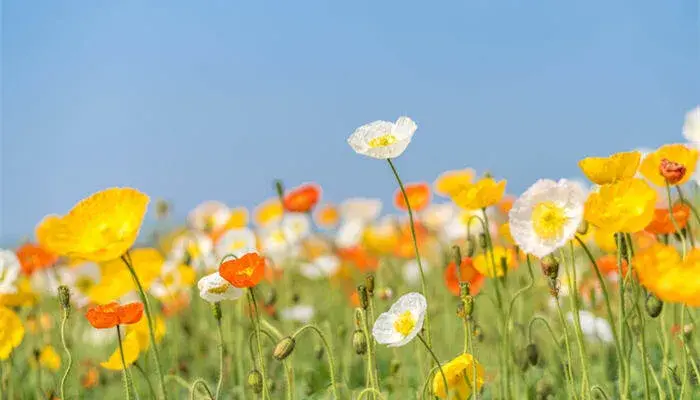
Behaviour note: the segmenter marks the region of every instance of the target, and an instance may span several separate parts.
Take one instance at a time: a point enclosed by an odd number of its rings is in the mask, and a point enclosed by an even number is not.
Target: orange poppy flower
[[[353,291],[349,294],[349,301],[351,306],[354,307],[360,307],[361,305],[359,293],[355,290],[351,290]]]
[[[305,213],[311,211],[321,198],[321,188],[315,184],[306,184],[288,191],[285,195],[283,201],[284,210],[291,212],[296,212]]]
[[[163,301],[161,308],[161,310],[166,317],[171,317],[179,314],[185,310],[189,308],[191,297],[188,292],[179,292],[181,293],[174,294]]]
[[[338,250],[338,255],[341,259],[341,260],[349,262],[355,265],[358,270],[362,272],[368,272],[375,271],[378,267],[378,259],[372,256],[363,248],[359,246],[341,249]]]
[[[257,253],[248,253],[241,257],[234,259],[230,259],[221,264],[219,268],[219,274],[236,288],[249,288],[258,284],[263,278],[265,274],[265,259]]]
[[[394,251],[394,255],[403,258],[411,258],[415,257],[415,248],[413,242],[413,237],[410,228],[410,224],[406,223],[401,226]],[[427,229],[423,224],[417,222],[413,225],[415,226],[416,239],[419,249],[421,254],[428,243],[429,233]]]
[[[418,183],[413,183],[405,185],[406,196],[408,197],[409,203],[413,211],[420,211],[426,208],[430,204],[431,198],[430,184],[423,182]],[[400,189],[398,189],[395,194],[394,201],[395,206],[399,209],[405,211],[408,209],[402,193]]]
[[[26,243],[16,250],[16,255],[20,262],[22,271],[25,275],[32,275],[37,270],[44,269],[50,267],[58,260],[58,256],[46,250],[42,247],[38,245],[30,243]]]
[[[511,210],[515,200],[515,198],[511,196],[506,196],[498,203],[498,207],[500,210],[504,215],[508,215],[510,211]]]
[[[467,257],[462,260],[460,267],[460,276],[457,275],[457,269],[454,261],[449,263],[445,271],[444,276],[445,282],[449,291],[456,296],[460,296],[460,290],[459,283],[461,278],[462,281],[470,283],[470,294],[474,295],[478,294],[483,284],[485,277],[475,269],[471,258]]]
[[[84,363],[86,370],[81,378],[81,386],[86,389],[90,389],[98,386],[99,382],[99,371],[92,363],[87,362]]]
[[[596,263],[601,273],[606,276],[617,275],[618,271],[617,260],[617,255],[608,254],[600,257],[597,259]],[[623,259],[622,262],[622,267],[623,275],[626,275],[628,266],[627,261]]]
[[[647,232],[658,235],[661,234],[670,234],[675,232],[674,224],[671,218],[671,214],[667,208],[660,208],[655,210],[653,219],[645,229]],[[673,218],[678,225],[679,229],[683,229],[687,224],[690,214],[690,207],[682,203],[680,203],[673,206]]]
[[[119,305],[116,301],[108,304],[96,306],[89,309],[86,314],[88,321],[94,328],[101,329],[106,329],[114,327],[121,324],[133,324],[137,322],[142,318],[144,307],[142,303],[138,302],[129,303],[125,305]]]

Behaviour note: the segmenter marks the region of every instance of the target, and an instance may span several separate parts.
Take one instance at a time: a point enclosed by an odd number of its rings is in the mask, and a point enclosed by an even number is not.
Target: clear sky
[[[30,233],[45,213],[64,213],[83,196],[110,186],[128,185],[175,202],[175,213],[181,217],[201,200],[218,199],[232,205],[252,205],[273,194],[272,179],[281,178],[290,186],[313,180],[321,184],[329,201],[357,195],[390,198],[396,186],[386,163],[355,155],[345,140],[357,126],[378,119],[392,120],[407,114],[419,124],[413,143],[396,163],[405,180],[432,180],[440,171],[468,166],[509,179],[508,190],[517,194],[539,178],[578,177],[577,160],[584,156],[680,141],[684,113],[698,103],[700,90],[698,0],[576,1],[512,1],[490,0],[448,1],[39,1],[7,0],[2,2],[2,138],[0,156],[0,241]]]

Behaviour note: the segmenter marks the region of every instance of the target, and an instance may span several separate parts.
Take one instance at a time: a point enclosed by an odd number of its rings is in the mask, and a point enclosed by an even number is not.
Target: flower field
[[[635,150],[575,160],[589,182],[540,179],[519,196],[508,194],[507,179],[468,168],[445,171],[432,182],[407,182],[401,178],[401,156],[420,127],[409,117],[360,125],[347,139],[350,151],[394,175],[393,205],[370,198],[349,198],[335,205],[324,200],[322,188],[313,182],[294,186],[277,180],[271,187],[270,197],[250,209],[205,200],[182,221],[172,218],[171,205],[135,188],[111,187],[76,202],[70,210],[57,210],[38,222],[30,239],[0,253],[0,399],[462,399],[700,399],[700,343],[696,322],[700,317],[700,225],[696,168],[700,143],[700,107],[687,113],[680,144],[668,144],[646,153]],[[149,210],[159,222],[152,230],[142,225]]]

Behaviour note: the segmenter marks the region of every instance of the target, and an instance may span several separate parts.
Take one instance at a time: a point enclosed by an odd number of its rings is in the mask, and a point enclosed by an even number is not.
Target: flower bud
[[[358,329],[353,333],[352,340],[352,344],[356,354],[361,355],[365,354],[367,350],[367,340],[366,335],[362,331]]]
[[[298,304],[299,302],[301,297],[300,294],[295,292],[295,293],[292,294],[292,296],[291,300],[292,304]]]
[[[553,388],[550,382],[544,379],[540,379],[536,384],[536,395],[538,400],[544,400],[548,398],[554,394]]]
[[[393,291],[390,287],[380,288],[378,294],[380,299],[384,301],[387,301],[393,298]]]
[[[355,308],[354,313],[354,320],[355,328],[360,330],[363,325],[363,313],[361,309],[359,308]]]
[[[588,231],[588,227],[589,229],[588,223],[586,220],[582,220],[577,229],[577,231],[576,233],[580,235],[585,235]]]
[[[372,274],[368,274],[365,278],[365,283],[367,291],[367,293],[369,297],[373,297],[374,296],[375,284],[375,276]]]
[[[540,263],[541,263],[542,272],[546,277],[555,279],[558,277],[559,267],[559,261],[553,255],[549,254],[541,259]]]
[[[488,248],[488,244],[487,237],[485,233],[480,233],[479,236],[479,246],[482,250],[486,250]]]
[[[216,303],[211,304],[212,313],[213,313],[215,319],[220,322],[222,318],[222,313],[221,306],[219,302],[214,302]]]
[[[274,181],[275,189],[278,196],[281,200],[284,196],[284,191],[283,182],[280,180],[278,179]]]
[[[390,374],[393,376],[397,374],[399,372],[401,364],[399,360],[397,359],[392,359],[390,363]]]
[[[507,257],[501,257],[500,260],[500,267],[503,272],[502,280],[503,279],[505,279],[507,275],[508,271]]]
[[[462,260],[461,248],[457,245],[453,245],[452,248],[452,257],[458,270],[459,270]]]
[[[369,305],[369,300],[367,290],[365,286],[366,285],[359,285],[357,288],[360,300],[360,304],[365,311],[368,307]]]
[[[682,164],[663,158],[659,165],[659,172],[666,180],[668,184],[673,185],[681,181],[684,177],[687,171],[686,167]]]
[[[317,345],[314,350],[315,359],[320,360],[323,358],[324,354],[324,347],[320,345]]]
[[[629,260],[627,259],[628,253],[627,249],[627,245],[624,234],[617,232],[619,233],[615,233],[615,238],[618,251],[622,256],[622,259],[628,262],[629,264]]]
[[[61,306],[64,311],[69,311],[70,309],[70,291],[68,287],[64,285],[62,285],[58,287],[58,296],[59,302]]]
[[[526,347],[526,350],[527,358],[530,364],[534,366],[537,365],[538,361],[538,349],[536,345],[537,344],[531,343]]]
[[[263,387],[263,379],[262,375],[259,371],[254,369],[254,370],[250,371],[247,378],[247,383],[251,390],[256,394],[262,393]]]
[[[548,281],[550,295],[555,298],[558,298],[559,294],[560,286],[560,281],[557,279],[553,278],[549,278]]]
[[[473,235],[469,235],[467,238],[467,257],[473,257],[476,251],[476,246],[477,244],[475,239]]]
[[[649,293],[647,297],[645,302],[645,306],[647,313],[650,317],[655,318],[659,316],[662,311],[663,307],[663,302],[658,298],[651,293]]]
[[[163,219],[167,218],[170,209],[170,205],[166,200],[162,199],[158,199],[156,202],[156,214],[157,218],[162,220]]]
[[[279,341],[275,347],[273,351],[273,356],[276,360],[281,361],[287,358],[291,354],[295,347],[295,343],[296,343],[294,338],[288,336]]]

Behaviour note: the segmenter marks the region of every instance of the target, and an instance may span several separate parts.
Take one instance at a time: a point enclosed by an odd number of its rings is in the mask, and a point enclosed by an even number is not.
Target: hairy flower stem
[[[263,400],[270,399],[268,379],[265,366],[264,357],[262,351],[262,343],[259,311],[255,297],[253,288],[248,288],[247,290],[249,303],[253,311],[253,315],[251,315],[251,320],[253,327],[258,349],[258,362],[262,376],[263,390]]]
[[[566,349],[567,361],[566,370],[570,381],[572,398],[577,399],[578,397],[576,393],[575,385],[575,381],[572,367],[573,359],[571,350],[569,342],[569,337],[567,325],[561,307],[557,297],[556,303],[558,314],[562,328],[564,332],[565,345]]]
[[[318,335],[322,342],[324,346],[327,355],[329,366],[329,372],[330,376],[333,395],[336,400],[340,399],[340,398],[337,386],[336,371],[335,360],[332,349],[322,331],[316,326],[311,324],[307,324],[302,327],[293,334],[292,337],[294,339],[306,330],[312,330]]]
[[[150,347],[153,353],[153,358],[156,364],[157,375],[159,380],[159,398],[166,400],[167,398],[163,373],[158,349],[154,332],[153,324],[154,324],[149,301],[141,283],[135,271],[129,252],[127,251],[121,258],[130,273],[133,280],[138,290],[139,296],[144,305],[149,334],[150,343]]]
[[[569,286],[571,303],[574,319],[575,334],[579,351],[579,355],[581,363],[582,374],[581,391],[581,399],[587,398],[590,394],[588,375],[588,366],[586,354],[585,343],[581,326],[580,317],[580,307],[579,300],[574,248],[573,241],[570,241],[570,264],[565,262],[564,264],[567,271],[567,275],[571,279],[567,279]],[[565,255],[562,249],[562,260],[565,260]]]
[[[468,335],[467,333],[469,353],[474,357],[476,357],[474,345],[473,328],[471,322],[467,321]],[[479,390],[478,392],[477,380],[478,374],[477,367],[477,363],[473,362],[472,365],[473,371],[473,380],[472,384],[474,400],[478,400]]]
[[[378,380],[375,374],[376,369],[375,365],[376,361],[375,356],[375,347],[373,344],[373,336],[369,329],[368,318],[366,310],[362,310],[361,313],[362,325],[362,329],[366,337],[367,341],[367,372],[369,383],[369,387],[374,389],[375,391],[380,392],[379,387]]]
[[[449,394],[450,390],[446,376],[439,361],[439,360],[421,334],[418,334],[417,336],[425,347],[435,362],[437,366],[442,377],[443,382],[445,389],[445,394]]]
[[[193,382],[191,387],[190,390],[190,400],[195,400],[196,398],[195,393],[196,395],[196,390],[198,387],[202,387],[210,400],[214,400],[215,398],[213,396],[204,379],[199,378]]]
[[[119,347],[120,357],[121,359],[124,384],[124,388],[126,393],[127,400],[131,400],[133,398],[132,387],[132,381],[128,371],[128,368],[125,361],[122,341],[120,327],[118,324],[116,328],[117,335]]]
[[[389,165],[395,177],[398,184],[407,208],[415,255],[416,261],[419,268],[421,283],[421,288],[423,296],[428,299],[428,295],[425,275],[420,256],[418,247],[413,214],[411,206],[403,183],[391,159],[387,159]],[[429,313],[426,313],[425,318],[425,324],[424,328],[426,333],[427,345],[432,348],[430,318]]]
[[[72,355],[66,341],[65,332],[66,325],[70,314],[70,308],[67,307],[63,309],[63,317],[60,329],[60,333],[62,345],[65,352],[68,360],[66,369],[64,373],[60,382],[60,393],[61,399],[67,399],[65,392],[65,384],[68,376],[72,368],[73,362]]]
[[[225,350],[221,319],[219,318],[217,321],[217,326],[219,345],[219,376],[216,388],[215,397],[217,399],[221,398],[220,397],[221,390],[223,386],[224,374],[224,366]]]
[[[618,317],[620,341],[620,347],[623,352],[625,348],[626,322],[625,295],[624,297],[625,285],[625,281],[622,264],[622,233],[616,234],[617,254],[618,282]],[[623,375],[619,376],[618,379],[620,383],[620,396],[623,400],[629,398],[629,387],[630,383],[628,379],[630,366],[626,357],[622,357],[619,361],[619,363],[626,363],[627,367],[623,369]]]

